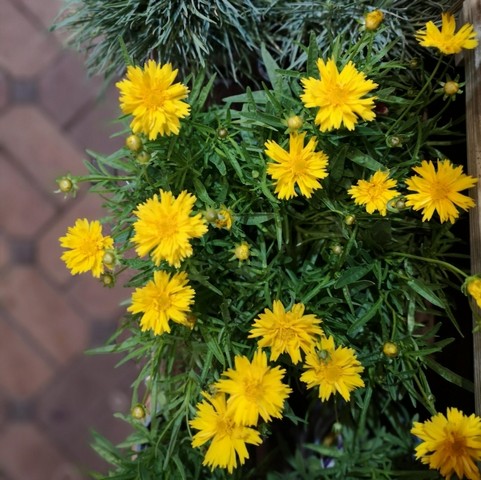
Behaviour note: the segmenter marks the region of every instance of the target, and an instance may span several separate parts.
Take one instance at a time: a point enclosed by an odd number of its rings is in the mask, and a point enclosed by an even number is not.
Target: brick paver
[[[114,86],[108,87],[104,96],[100,95],[101,79],[88,79],[80,56],[61,47],[66,32],[49,32],[48,28],[64,0],[1,0],[0,13],[0,479],[5,480],[84,480],[90,477],[88,470],[106,471],[106,465],[91,448],[91,429],[98,431],[115,443],[123,440],[130,431],[127,424],[114,417],[114,412],[128,413],[130,406],[130,386],[135,377],[135,367],[129,363],[119,368],[114,367],[121,358],[107,355],[86,356],[83,351],[102,344],[112,334],[125,309],[118,304],[130,295],[127,289],[107,290],[89,275],[71,276],[60,258],[61,250],[58,240],[79,217],[95,219],[104,215],[100,197],[87,193],[85,185],[74,200],[52,192],[56,189],[55,179],[66,173],[85,174],[84,160],[86,148],[109,154],[123,142],[120,138],[108,138],[123,126],[110,123],[118,113],[118,94]]]

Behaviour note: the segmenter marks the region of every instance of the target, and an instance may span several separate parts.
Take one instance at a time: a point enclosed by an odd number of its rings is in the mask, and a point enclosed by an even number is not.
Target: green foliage
[[[449,223],[422,222],[420,213],[392,206],[387,217],[367,213],[346,194],[349,186],[380,168],[386,168],[401,184],[421,159],[436,159],[455,134],[445,118],[437,83],[451,68],[440,60],[433,70],[410,69],[408,63],[392,59],[389,42],[376,47],[372,35],[364,32],[349,49],[350,34],[320,48],[314,35],[308,47],[300,47],[306,63],[302,70],[282,69],[265,47],[262,52],[269,83],[226,99],[222,105],[204,106],[213,84],[201,73],[191,77],[191,115],[183,121],[179,135],[142,141],[151,161],[140,164],[126,147],[107,157],[91,153],[87,176],[75,180],[91,182],[93,191],[105,197],[106,219],[129,278],[128,287],[143,287],[151,278],[154,267],[150,259],[134,256],[132,242],[133,209],[163,188],[177,194],[184,189],[196,195],[198,212],[224,205],[233,210],[235,220],[231,231],[210,228],[207,234],[194,242],[194,255],[181,264],[197,294],[193,312],[198,320],[192,331],[175,323],[170,334],[155,336],[138,328],[138,316],[127,316],[123,325],[107,345],[96,351],[124,353],[124,361],[136,361],[141,367],[134,384],[132,404],[149,402],[150,422],[140,422],[128,415],[120,417],[133,426],[133,433],[118,447],[97,436],[94,448],[113,465],[109,475],[95,478],[127,479],[267,478],[271,480],[313,478],[346,479],[439,478],[412,460],[413,440],[409,432],[414,415],[436,412],[436,402],[429,383],[432,372],[469,389],[471,384],[435,361],[435,355],[454,339],[440,336],[441,323],[426,324],[421,314],[457,323],[450,305],[449,291],[462,285],[464,273],[450,261],[458,240]],[[340,344],[354,348],[365,370],[363,376],[366,387],[353,392],[350,404],[338,399],[322,403],[298,381],[302,370],[283,355],[278,361],[288,372],[288,381],[295,392],[280,423],[262,426],[267,448],[230,476],[219,468],[211,472],[202,466],[203,449],[192,449],[189,423],[201,394],[232,364],[235,354],[251,355],[257,344],[247,338],[253,320],[277,298],[287,306],[302,301],[308,311],[323,319],[322,328]],[[360,123],[354,131],[340,130],[321,134],[314,124],[314,112],[305,109],[300,100],[300,78],[310,74],[315,59],[333,54],[344,64],[353,59],[358,69],[380,85],[376,95],[389,111],[369,123]],[[289,201],[277,200],[266,172],[265,142],[270,139],[286,146],[287,139],[285,119],[294,113],[304,117],[304,128],[329,157],[329,175],[310,200],[299,196]],[[233,258],[232,249],[243,240],[251,245],[251,259],[242,263]],[[396,342],[400,355],[390,359],[381,352],[385,341]],[[132,31],[132,45],[146,46],[150,40],[137,30]],[[147,21],[161,4],[142,2]],[[133,1],[117,2],[122,12]],[[355,217],[354,224],[344,221],[349,214]],[[88,5],[100,7],[98,2],[84,2]],[[130,55],[128,39],[122,34]]]
[[[137,64],[142,64],[151,57],[163,63],[172,62],[184,76],[205,69],[209,75],[217,71],[223,79],[239,81],[248,78],[257,82],[259,75],[257,66],[261,45],[265,44],[278,63],[286,68],[300,68],[306,59],[301,45],[307,43],[312,32],[315,36],[318,47],[323,50],[337,37],[343,36],[346,47],[357,41],[364,14],[374,9],[385,11],[383,34],[376,37],[375,42],[379,50],[394,41],[392,56],[401,60],[417,55],[422,56],[413,39],[414,31],[424,26],[426,19],[439,17],[441,12],[453,7],[448,0],[431,1],[419,0],[328,1],[306,0],[173,0],[165,1],[131,0],[64,0],[64,9],[53,28],[66,30],[70,35],[70,43],[77,49],[87,54],[87,66],[91,73],[100,73],[109,77],[124,70],[127,57]]]

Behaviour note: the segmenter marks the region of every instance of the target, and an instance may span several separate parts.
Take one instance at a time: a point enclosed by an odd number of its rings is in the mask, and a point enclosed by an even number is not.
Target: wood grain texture
[[[481,45],[474,49],[464,51],[464,59],[466,83],[466,122],[468,173],[479,180],[481,175]],[[478,206],[470,211],[470,240],[471,270],[473,274],[481,273],[481,184],[476,189],[472,189],[471,194]],[[475,411],[477,415],[481,415],[481,331],[474,334],[473,342],[474,354]],[[473,24],[479,38],[481,38],[481,0],[465,0],[463,7],[463,21]]]

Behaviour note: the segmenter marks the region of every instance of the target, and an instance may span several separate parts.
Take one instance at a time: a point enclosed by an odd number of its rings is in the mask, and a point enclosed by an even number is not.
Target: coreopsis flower
[[[339,73],[335,61],[331,58],[325,63],[322,59],[318,59],[317,64],[319,71],[320,79],[310,77],[301,80],[304,90],[301,99],[306,107],[319,107],[314,122],[320,127],[320,131],[324,132],[340,128],[342,124],[349,130],[353,130],[360,118],[366,121],[372,121],[376,116],[374,110],[376,97],[365,97],[369,92],[379,86],[374,82],[366,78],[365,74],[357,70],[353,62],[349,61]]]
[[[169,333],[171,329],[169,322],[171,320],[178,323],[186,325],[188,322],[187,316],[190,312],[190,308],[194,301],[195,291],[189,284],[187,274],[182,272],[171,275],[167,272],[163,271],[155,271],[152,279],[144,287],[138,288],[132,293],[132,303],[127,310],[134,314],[141,313],[140,327],[142,331],[150,330],[156,335],[160,335],[165,332]]]
[[[481,480],[481,475],[476,463],[481,460],[481,418],[473,414],[469,416],[455,408],[448,408],[446,415],[439,413],[422,423],[414,422],[411,433],[419,438],[422,442],[415,448],[416,458],[433,469],[439,470],[442,476],[449,480],[455,473],[458,479],[466,478],[470,480]]]
[[[186,98],[189,92],[188,88],[181,83],[173,83],[178,71],[173,69],[170,63],[161,65],[150,59],[143,68],[136,66],[127,66],[126,78],[115,84],[120,91],[120,107],[123,113],[132,115],[133,119],[130,125],[134,134],[143,133],[151,140],[155,140],[158,135],[165,135],[178,134],[180,129],[180,119],[189,115],[190,106],[181,100]]]
[[[356,205],[365,205],[367,213],[371,214],[377,211],[384,217],[387,212],[387,206],[388,202],[399,195],[397,191],[392,189],[397,186],[397,181],[389,178],[389,172],[377,171],[367,180],[361,179],[353,186],[348,190]]]
[[[259,445],[262,441],[259,432],[252,428],[235,423],[232,409],[228,409],[225,394],[221,393],[211,396],[204,392],[203,394],[206,399],[196,405],[197,410],[196,417],[189,422],[190,426],[200,431],[193,436],[192,447],[199,447],[211,440],[211,443],[205,454],[203,465],[209,466],[212,470],[216,467],[227,468],[228,472],[232,473],[233,469],[237,467],[237,461],[241,465],[250,457],[245,444]]]
[[[135,233],[132,240],[136,247],[136,251],[140,257],[150,253],[155,264],[158,267],[163,259],[176,268],[180,266],[182,260],[192,255],[193,251],[190,241],[193,238],[200,238],[207,231],[207,227],[201,214],[191,215],[196,197],[183,190],[176,199],[171,192],[160,190],[160,199],[156,194],[144,203],[137,206],[137,209],[133,212],[137,219],[133,226]]]
[[[412,168],[417,174],[406,180],[407,189],[414,192],[406,195],[406,206],[411,207],[415,210],[422,210],[423,214],[422,221],[429,221],[436,210],[442,223],[449,220],[452,224],[460,215],[457,207],[466,210],[476,205],[473,199],[459,192],[476,185],[477,179],[464,174],[462,166],[455,166],[448,160],[437,161],[437,170],[432,162],[423,160],[420,165]]]
[[[384,18],[384,15],[382,11],[378,10],[374,10],[364,15],[364,19],[365,25],[366,30],[373,31],[377,29],[382,22]]]
[[[104,271],[105,266],[103,260],[106,251],[113,248],[113,239],[109,236],[102,236],[102,227],[99,221],[95,220],[91,222],[85,219],[77,219],[73,227],[69,227],[65,236],[59,238],[61,247],[68,249],[62,254],[61,258],[73,275],[90,271],[94,277],[99,278]]]
[[[279,199],[289,199],[298,195],[295,189],[296,184],[302,195],[308,198],[310,198],[315,190],[322,188],[319,180],[328,176],[326,169],[328,162],[328,157],[323,151],[315,151],[318,142],[312,137],[305,147],[304,145],[305,133],[290,133],[289,151],[284,150],[281,146],[274,141],[268,140],[265,144],[266,149],[264,153],[274,161],[267,165],[267,173],[272,177],[276,184],[275,191]]]
[[[465,283],[466,289],[469,294],[475,301],[478,307],[481,308],[481,277],[477,276],[472,276],[467,278]]]
[[[235,356],[235,369],[230,368],[224,373],[222,378],[216,382],[215,387],[218,391],[229,394],[228,406],[233,412],[233,419],[236,424],[251,426],[257,424],[259,416],[267,422],[273,418],[281,418],[285,400],[291,392],[290,388],[281,381],[286,371],[277,366],[269,368],[266,353],[257,349],[251,363],[247,357],[239,355]]]
[[[271,347],[271,352],[270,359],[274,361],[278,358],[281,353],[287,352],[290,356],[294,364],[301,362],[301,351],[306,352],[310,351],[314,346],[318,337],[324,333],[319,325],[322,321],[312,314],[304,315],[305,307],[302,303],[295,304],[290,311],[286,311],[281,301],[275,299],[272,311],[266,308],[262,314],[256,319],[251,329],[249,338],[259,338],[258,343],[258,348]]]
[[[301,375],[300,380],[306,383],[308,389],[319,386],[319,398],[323,401],[329,400],[330,396],[338,392],[346,401],[350,401],[350,392],[359,387],[363,387],[364,383],[360,375],[364,369],[356,356],[355,352],[352,348],[340,346],[336,348],[333,337],[322,337],[315,350],[310,351],[306,356],[305,365],[305,370]]]
[[[440,31],[432,21],[427,22],[424,30],[419,30],[416,34],[416,38],[422,47],[435,47],[442,53],[448,55],[460,53],[464,49],[472,49],[476,47],[478,43],[473,26],[469,23],[465,24],[455,33],[456,24],[453,15],[449,13],[442,13],[442,25]]]

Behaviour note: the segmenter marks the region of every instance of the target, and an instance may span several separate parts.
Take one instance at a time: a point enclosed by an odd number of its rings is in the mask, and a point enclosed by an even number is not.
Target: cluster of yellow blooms
[[[204,465],[226,468],[229,472],[248,458],[247,444],[258,445],[263,441],[256,425],[282,416],[284,402],[292,389],[282,381],[286,371],[278,366],[269,366],[265,348],[269,348],[271,363],[286,353],[296,365],[304,359],[304,370],[299,379],[310,388],[319,387],[319,398],[324,402],[337,392],[348,402],[353,389],[365,386],[361,376],[363,369],[352,348],[335,345],[333,336],[326,336],[320,326],[321,320],[311,314],[304,314],[305,306],[299,302],[287,311],[281,301],[274,300],[272,310],[266,308],[253,323],[249,338],[257,339],[258,347],[251,362],[246,356],[235,356],[235,368],[229,368],[212,387],[212,393],[204,392],[195,417],[189,424],[198,431],[193,437],[192,446],[199,447],[210,441],[205,457]],[[182,261],[193,254],[191,239],[203,237],[210,224],[230,231],[233,213],[224,206],[213,214],[192,213],[197,198],[184,190],[176,198],[171,192],[162,190],[135,208],[132,242],[139,257],[149,255],[154,265],[160,268],[162,261],[179,270]],[[150,59],[143,68],[128,66],[126,78],[117,84],[121,94],[120,103],[122,111],[133,116],[131,126],[133,133],[142,133],[152,141],[159,135],[179,134],[180,120],[189,115],[190,106],[184,101],[190,91],[181,83],[173,83],[177,73],[170,64],[161,66]],[[306,108],[318,108],[314,121],[322,133],[343,127],[353,131],[359,120],[374,121],[376,97],[367,95],[378,86],[350,61],[339,71],[334,58],[317,60],[319,78],[302,79],[303,92],[301,99]],[[445,416],[439,413],[424,423],[415,423],[411,432],[422,440],[416,450],[416,456],[448,478],[454,473],[460,478],[479,479],[479,473],[474,462],[481,460],[481,419],[473,415],[467,417],[452,407]],[[265,153],[273,162],[267,164],[267,173],[272,177],[278,198],[287,200],[300,194],[309,198],[327,176],[328,158],[324,152],[316,151],[317,141],[313,137],[306,142],[306,133],[298,131],[303,124],[297,116],[289,125],[289,152],[272,140],[265,142]],[[404,181],[410,193],[405,195],[405,205],[423,213],[423,221],[429,221],[436,211],[441,222],[454,222],[459,215],[458,208],[465,210],[474,206],[474,201],[459,192],[475,185],[477,180],[462,173],[462,167],[455,167],[447,160],[438,161],[437,166],[426,160],[414,168],[416,174]],[[190,312],[195,296],[186,272],[169,273],[158,269],[147,284],[133,293],[129,312],[140,315],[140,327],[157,335],[170,332],[170,321],[192,328]],[[100,222],[80,218],[59,241],[66,250],[61,256],[73,275],[89,271],[99,278],[106,268],[115,269],[116,257],[112,237],[103,235]],[[356,204],[365,206],[367,212],[386,215],[389,202],[401,196],[395,189],[397,182],[385,171],[377,171],[367,180],[361,179],[347,191]],[[456,34],[454,19],[450,14],[443,14],[441,31],[431,21],[416,35],[421,45],[438,48],[444,55],[458,53],[463,48],[474,48],[477,44],[472,26],[464,25]],[[465,287],[481,307],[481,280],[474,279]],[[375,30],[382,21],[383,12],[375,11],[366,16],[366,29]],[[249,244],[243,242],[233,250],[240,262],[249,258]]]
[[[305,306],[300,303],[293,306],[290,311],[286,311],[281,301],[275,299],[272,310],[266,308],[253,323],[249,338],[258,338],[258,348],[251,363],[246,356],[235,356],[235,369],[228,369],[212,387],[215,394],[202,393],[205,399],[197,405],[197,416],[190,422],[191,426],[199,431],[193,438],[193,446],[198,447],[210,440],[212,441],[205,455],[204,465],[227,468],[230,473],[237,465],[237,459],[242,465],[248,457],[246,444],[259,445],[262,441],[259,432],[253,428],[258,425],[259,417],[265,422],[282,417],[283,403],[292,390],[281,381],[286,371],[278,366],[269,367],[266,353],[262,349],[266,347],[270,348],[270,361],[276,361],[282,353],[287,353],[295,365],[301,362],[303,352],[305,356],[304,371],[299,378],[310,388],[319,387],[319,399],[326,401],[337,392],[348,402],[351,391],[365,385],[360,376],[363,369],[352,348],[335,347],[333,336],[327,338],[320,326],[321,320],[312,314],[304,315]]]

